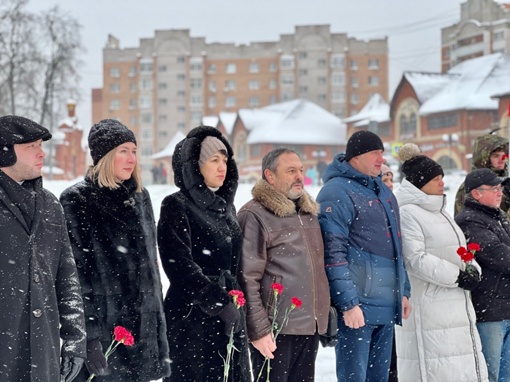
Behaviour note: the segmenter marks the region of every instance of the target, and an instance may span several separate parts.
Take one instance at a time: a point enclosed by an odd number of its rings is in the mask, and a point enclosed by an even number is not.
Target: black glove
[[[61,374],[63,377],[64,382],[69,382],[73,381],[80,371],[83,365],[85,360],[80,357],[63,357],[61,364]]]
[[[471,291],[475,289],[478,285],[480,281],[480,276],[478,271],[471,273],[471,274],[464,271],[460,270],[457,282],[460,288]]]
[[[241,315],[239,311],[231,301],[218,315],[225,324],[225,333],[228,337],[230,334],[233,327],[235,333],[239,332],[242,328]]]
[[[103,348],[99,339],[95,339],[87,343],[87,358],[85,362],[87,368],[90,374],[94,374],[97,376],[104,376],[109,374],[107,361],[103,353]]]

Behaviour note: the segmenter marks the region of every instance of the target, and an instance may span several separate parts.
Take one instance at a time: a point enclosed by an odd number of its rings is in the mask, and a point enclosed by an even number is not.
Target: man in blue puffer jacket
[[[403,262],[398,204],[390,189],[383,184],[380,176],[384,147],[380,137],[368,131],[357,131],[348,141],[345,154],[339,154],[325,170],[323,176],[324,185],[317,198],[321,208],[319,216],[325,247],[325,264],[333,304],[341,314],[336,351],[338,381],[360,382],[371,381],[384,382],[388,379],[394,324],[401,324],[402,318],[407,318],[411,310],[409,302],[410,288]]]

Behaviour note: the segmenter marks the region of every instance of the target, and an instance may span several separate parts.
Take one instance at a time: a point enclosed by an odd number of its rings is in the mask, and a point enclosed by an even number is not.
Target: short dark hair
[[[275,173],[278,163],[278,159],[280,155],[284,154],[288,154],[292,153],[297,155],[299,158],[299,156],[295,151],[285,147],[281,147],[273,150],[264,156],[262,160],[262,179],[267,180],[264,173],[266,169],[268,169]]]

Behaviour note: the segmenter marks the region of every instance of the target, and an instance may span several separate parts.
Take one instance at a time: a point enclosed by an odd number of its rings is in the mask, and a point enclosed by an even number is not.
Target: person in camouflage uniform
[[[483,168],[488,168],[495,172],[498,176],[507,177],[507,161],[504,157],[505,153],[507,156],[509,143],[508,139],[492,134],[486,134],[475,139],[472,150],[472,170]],[[455,199],[454,216],[460,212],[464,206],[464,201],[466,196],[464,182],[459,187]],[[505,190],[503,196],[500,208],[510,216],[510,193]]]

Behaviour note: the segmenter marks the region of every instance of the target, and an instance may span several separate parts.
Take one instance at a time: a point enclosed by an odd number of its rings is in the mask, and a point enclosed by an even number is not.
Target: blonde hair
[[[92,179],[98,183],[99,187],[106,187],[112,189],[116,189],[120,187],[120,184],[116,180],[114,168],[115,149],[111,150],[103,157],[99,161],[96,165],[89,168],[88,174]],[[133,172],[131,176],[137,185],[136,192],[142,192],[143,187],[142,184],[141,172],[138,159],[135,164]]]

